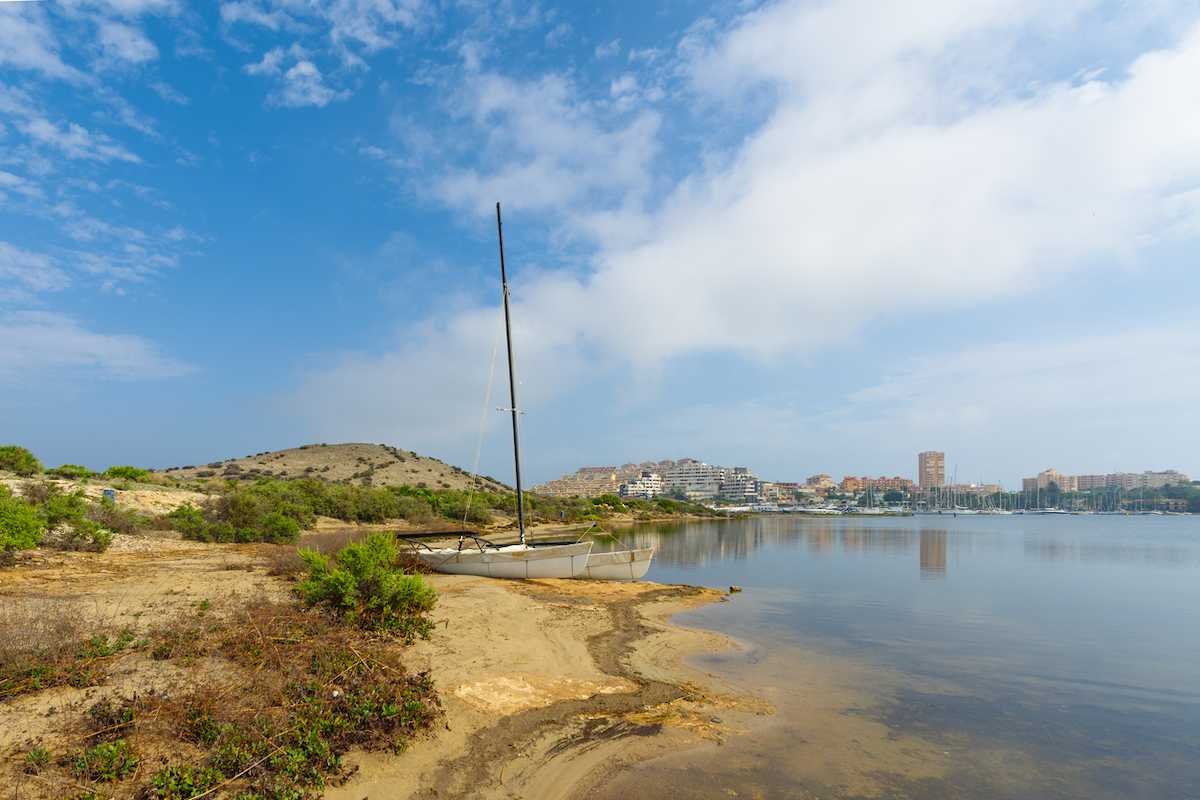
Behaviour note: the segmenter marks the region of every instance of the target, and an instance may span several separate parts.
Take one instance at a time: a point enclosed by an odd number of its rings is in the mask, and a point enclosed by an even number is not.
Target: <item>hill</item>
[[[213,479],[256,480],[262,478],[291,479],[310,477],[336,483],[347,483],[361,485],[408,485],[440,489],[469,489],[473,483],[471,475],[460,468],[433,458],[381,444],[345,443],[305,445],[297,448],[262,453],[200,465],[190,465],[165,469],[160,473],[177,480]],[[478,489],[504,491],[510,488],[490,477],[481,477]]]

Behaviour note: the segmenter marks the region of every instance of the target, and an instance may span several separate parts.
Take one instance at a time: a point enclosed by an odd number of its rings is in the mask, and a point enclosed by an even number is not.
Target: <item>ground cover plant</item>
[[[40,786],[70,787],[62,796],[75,796],[80,788],[100,796],[172,800],[199,796],[288,800],[319,797],[324,787],[345,777],[343,755],[352,748],[400,752],[440,716],[440,706],[430,674],[409,672],[402,663],[402,632],[422,627],[409,620],[363,629],[364,616],[350,617],[323,603],[296,602],[257,601],[246,607],[220,612],[206,601],[168,625],[122,645],[189,672],[175,687],[127,697],[109,696],[94,702],[77,718],[83,730],[69,739],[78,745],[50,750],[38,744],[21,753],[21,773],[37,776]],[[372,600],[394,596],[382,574],[388,572],[384,546],[364,540],[361,547],[337,551],[348,571],[366,578],[356,587],[365,605],[390,610],[398,616],[424,617],[433,600],[419,607]],[[92,644],[110,658],[121,644],[107,639]],[[72,629],[58,638],[74,642],[79,631]]]
[[[6,603],[0,610],[0,702],[12,697],[56,686],[68,685],[78,687],[95,685],[103,681],[114,658],[134,646],[134,636],[130,631],[103,624],[90,631],[84,630],[77,621],[77,616],[46,604],[28,604]]]

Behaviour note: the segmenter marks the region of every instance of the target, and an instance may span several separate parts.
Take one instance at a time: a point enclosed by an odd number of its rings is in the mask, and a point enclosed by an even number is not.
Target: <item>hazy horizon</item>
[[[571,3],[235,0],[201,5],[172,0],[0,3],[0,443],[24,444],[50,464],[182,466],[316,442],[381,441],[470,468],[485,420],[480,471],[511,482],[502,346],[488,403],[483,401],[501,328],[493,203],[503,201],[522,417],[523,463],[533,484],[585,466],[689,456],[788,481],[819,473],[915,476],[918,451],[945,451],[947,476],[1008,486],[1051,466],[1067,474],[1175,469],[1200,478],[1200,276],[1195,257],[1200,228],[1200,7],[1187,3],[927,1],[895,7],[852,0],[574,7]]]

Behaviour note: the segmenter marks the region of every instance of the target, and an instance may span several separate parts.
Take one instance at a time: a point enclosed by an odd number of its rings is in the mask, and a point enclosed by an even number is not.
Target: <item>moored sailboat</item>
[[[519,543],[511,545],[495,545],[477,536],[460,535],[457,548],[430,548],[426,546],[415,553],[420,560],[437,572],[507,578],[567,578],[584,577],[593,543],[586,542],[540,547],[530,546],[526,539],[522,482],[520,463],[519,428],[509,302],[509,291],[504,254],[501,209],[497,202],[496,212],[507,353],[513,440],[516,501]],[[465,544],[469,538],[474,547]]]

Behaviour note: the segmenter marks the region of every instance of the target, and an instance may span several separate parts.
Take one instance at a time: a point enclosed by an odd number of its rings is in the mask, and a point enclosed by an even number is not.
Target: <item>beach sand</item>
[[[668,620],[678,612],[728,598],[716,590],[692,587],[560,580],[518,581],[435,575],[428,577],[439,593],[433,637],[403,650],[409,670],[431,670],[444,708],[444,718],[402,754],[350,752],[348,780],[326,791],[329,798],[579,797],[612,778],[623,766],[729,735],[734,728],[720,720],[769,712],[769,707],[686,662],[688,655],[718,651],[734,645],[721,635],[674,625]],[[269,575],[262,549],[247,545],[209,545],[175,540],[123,537],[105,554],[39,552],[26,555],[16,566],[0,570],[0,603],[8,610],[31,606],[140,633],[202,605],[221,615],[256,597],[286,598],[291,587],[285,579]],[[104,685],[81,689],[62,687],[21,696],[0,704],[5,720],[0,732],[5,779],[17,782],[20,797],[58,796],[59,792],[20,775],[19,761],[34,739],[53,750],[70,747],[74,719],[100,697],[162,688],[188,678],[174,666],[134,652],[117,658]]]

